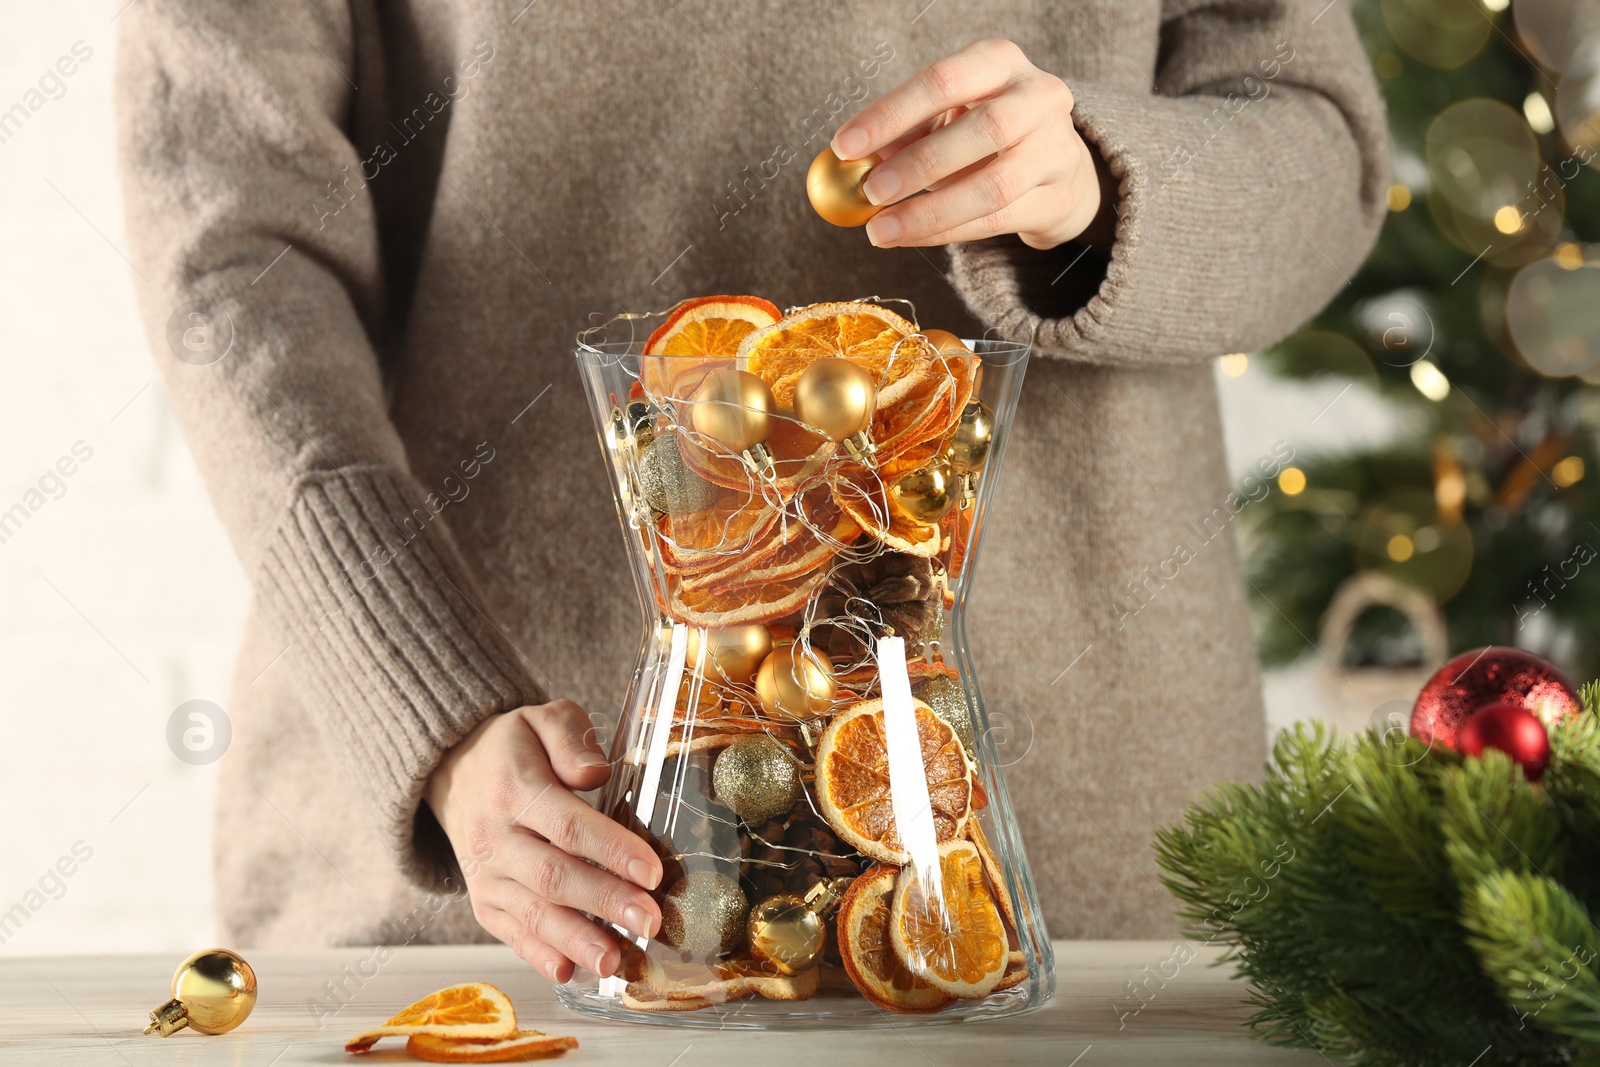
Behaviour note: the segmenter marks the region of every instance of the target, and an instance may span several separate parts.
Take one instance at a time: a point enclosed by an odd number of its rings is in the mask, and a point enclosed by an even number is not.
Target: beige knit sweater
[[[1007,723],[1008,778],[1052,934],[1070,937],[1154,936],[1176,927],[1152,861],[1150,833],[1211,782],[1258,772],[1265,731],[1231,517],[1211,360],[1281,338],[1337,292],[1368,250],[1383,213],[1387,153],[1382,110],[1347,10],[1338,0],[1029,0],[791,3],[713,0],[618,4],[561,0],[140,0],[121,16],[118,92],[128,227],[149,336],[191,447],[258,597],[229,702],[234,744],[223,761],[215,856],[225,940],[240,947],[485,939],[454,879],[448,847],[419,794],[440,755],[484,716],[561,695],[604,717],[619,705],[641,636],[637,601],[570,342],[591,319],[715,292],[753,292],[783,305],[877,294],[913,299],[923,322],[973,336],[987,328],[1035,343],[968,618],[975,664],[992,713]],[[1007,37],[1074,90],[1079,124],[1120,184],[1120,219],[1109,264],[1071,245],[1034,253],[1012,237],[947,249],[879,249],[814,217],[803,193],[805,164],[850,113],[933,59],[988,36]]]

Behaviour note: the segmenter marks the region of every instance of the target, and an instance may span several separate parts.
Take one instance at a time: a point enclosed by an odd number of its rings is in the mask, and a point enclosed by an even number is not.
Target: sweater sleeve
[[[121,16],[117,81],[119,153],[127,226],[147,334],[188,441],[282,653],[260,670],[287,671],[351,776],[364,787],[400,870],[425,888],[438,888],[454,866],[447,843],[420,798],[427,778],[443,753],[487,715],[543,699],[511,644],[484,613],[476,580],[444,523],[438,496],[426,492],[408,469],[404,447],[390,419],[373,337],[382,319],[382,270],[371,197],[345,182],[338,213],[330,182],[360,171],[358,154],[342,127],[359,91],[379,94],[381,73],[357,63],[350,7],[335,0],[141,0]]]
[[[1108,260],[1098,259],[1072,243],[1044,251],[1029,248],[1013,235],[950,246],[952,283],[975,315],[1006,337],[1031,341],[1041,353],[1076,361],[1127,365],[1199,363],[1226,352],[1255,350],[1281,339],[1323,307],[1356,270],[1375,240],[1386,210],[1388,151],[1383,105],[1345,3],[1322,0],[1166,0],[1156,74],[1152,85],[1132,89],[1070,82],[1078,130],[1102,155],[1118,188],[1117,222]],[[1083,271],[1100,275],[1082,286]]]

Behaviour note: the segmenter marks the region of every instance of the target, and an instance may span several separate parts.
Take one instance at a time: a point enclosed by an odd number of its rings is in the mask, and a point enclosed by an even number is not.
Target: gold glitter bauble
[[[707,630],[707,654],[706,673],[713,676],[719,674],[729,681],[739,684],[747,684],[752,680],[772,648],[771,634],[765,625],[757,623]],[[700,628],[694,627],[688,631],[686,664],[692,670],[699,661]]]
[[[799,800],[802,790],[798,765],[783,744],[764,733],[741,738],[726,747],[717,755],[713,768],[713,796],[720,803],[733,811],[748,824],[753,826],[787,814]]]
[[[745,371],[725,368],[711,373],[696,392],[689,406],[690,423],[695,430],[738,454],[766,441],[771,432],[774,403],[770,388],[762,378]]]
[[[898,479],[890,489],[890,495],[900,508],[915,519],[928,524],[937,523],[959,499],[960,491],[959,479],[950,461],[939,456],[922,467]]]
[[[841,160],[830,147],[825,147],[811,163],[806,180],[807,194],[814,209],[825,220],[839,227],[862,227],[881,209],[871,204],[861,188],[871,168],[882,160],[877,154],[854,160]]]
[[[694,960],[705,960],[734,951],[740,945],[749,908],[748,902],[736,878],[719,871],[703,870],[691,872],[679,879],[667,890],[661,903],[662,922],[657,940]]]
[[[963,689],[957,680],[947,675],[941,675],[921,681],[912,687],[913,696],[927,704],[937,717],[950,726],[960,740],[969,758],[976,758],[975,737],[972,719]]]
[[[796,381],[793,404],[795,415],[803,422],[819,430],[832,441],[840,442],[870,427],[876,402],[877,389],[872,374],[859,364],[843,357],[826,357],[812,362]]]
[[[991,411],[979,401],[972,401],[964,409],[957,427],[944,450],[944,455],[957,473],[964,474],[978,470],[986,460],[993,442],[994,426],[994,417]]]
[[[160,1032],[163,1037],[185,1027],[206,1034],[221,1034],[236,1028],[251,1014],[257,998],[257,983],[253,970],[243,958],[230,950],[216,948],[194,953],[180,964],[172,979],[170,1000],[149,1013],[150,1023],[144,1033]]]
[[[826,654],[813,648],[807,654],[799,644],[792,644],[773,651],[760,666],[755,683],[758,695],[768,713],[809,721],[828,711],[837,690],[832,663]]]
[[[640,456],[637,466],[637,473],[643,497],[654,510],[676,516],[693,514],[711,507],[717,496],[717,487],[697,474],[687,466],[682,457],[682,440],[676,432],[667,432],[653,437]]]

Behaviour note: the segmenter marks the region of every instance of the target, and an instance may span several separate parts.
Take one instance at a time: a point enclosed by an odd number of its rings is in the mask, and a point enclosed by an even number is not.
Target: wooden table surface
[[[1176,953],[1171,942],[1058,942],[1058,989],[1053,999],[1036,1012],[1002,1020],[921,1027],[913,1017],[896,1029],[865,1031],[718,1032],[596,1022],[558,1006],[548,983],[502,946],[403,947],[336,1013],[319,1020],[313,1004],[326,1004],[324,985],[371,956],[371,949],[247,953],[262,991],[255,1012],[240,1029],[223,1036],[204,1036],[185,1031],[166,1039],[141,1034],[147,1012],[165,999],[176,958],[141,956],[19,958],[0,960],[0,1064],[209,1065],[276,1067],[303,1064],[413,1063],[399,1039],[388,1039],[359,1061],[341,1051],[344,1039],[437,988],[469,980],[491,981],[510,995],[523,1026],[579,1038],[581,1048],[561,1058],[571,1065],[662,1067],[899,1064],[932,1067],[996,1067],[1000,1064],[1101,1067],[1118,1064],[1299,1064],[1305,1067],[1324,1062],[1316,1052],[1274,1049],[1256,1042],[1244,1026],[1246,988],[1225,968],[1211,967],[1217,951],[1190,945]],[[1127,986],[1142,982],[1143,1007]]]

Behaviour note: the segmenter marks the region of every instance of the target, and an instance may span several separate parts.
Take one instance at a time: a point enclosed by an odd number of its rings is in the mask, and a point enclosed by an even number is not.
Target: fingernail
[[[623,911],[623,925],[633,934],[643,937],[648,937],[650,933],[649,929],[650,921],[649,914],[643,907],[636,905],[629,905]]]
[[[863,186],[863,191],[869,202],[874,205],[880,205],[894,198],[902,188],[903,183],[896,171],[877,168],[872,170]]]
[[[556,961],[550,961],[545,964],[544,970],[546,975],[551,981],[559,984],[558,972],[559,966]]]
[[[902,234],[901,228],[897,220],[892,217],[879,215],[871,219],[867,224],[866,229],[869,240],[875,247],[891,247],[897,244]]]
[[[605,967],[606,949],[603,947],[598,947],[593,950],[591,957],[590,971],[599,976],[606,976],[609,969]]]
[[[864,131],[855,127],[846,126],[837,132],[832,145],[836,155],[845,160],[861,158],[866,152],[868,137]]]
[[[647,862],[640,859],[636,859],[629,862],[627,868],[630,879],[644,888],[651,889],[657,885],[659,878],[655,867]]]
[[[584,751],[577,756],[575,760],[577,766],[582,769],[586,769],[609,766],[609,760],[604,755],[590,751]]]

